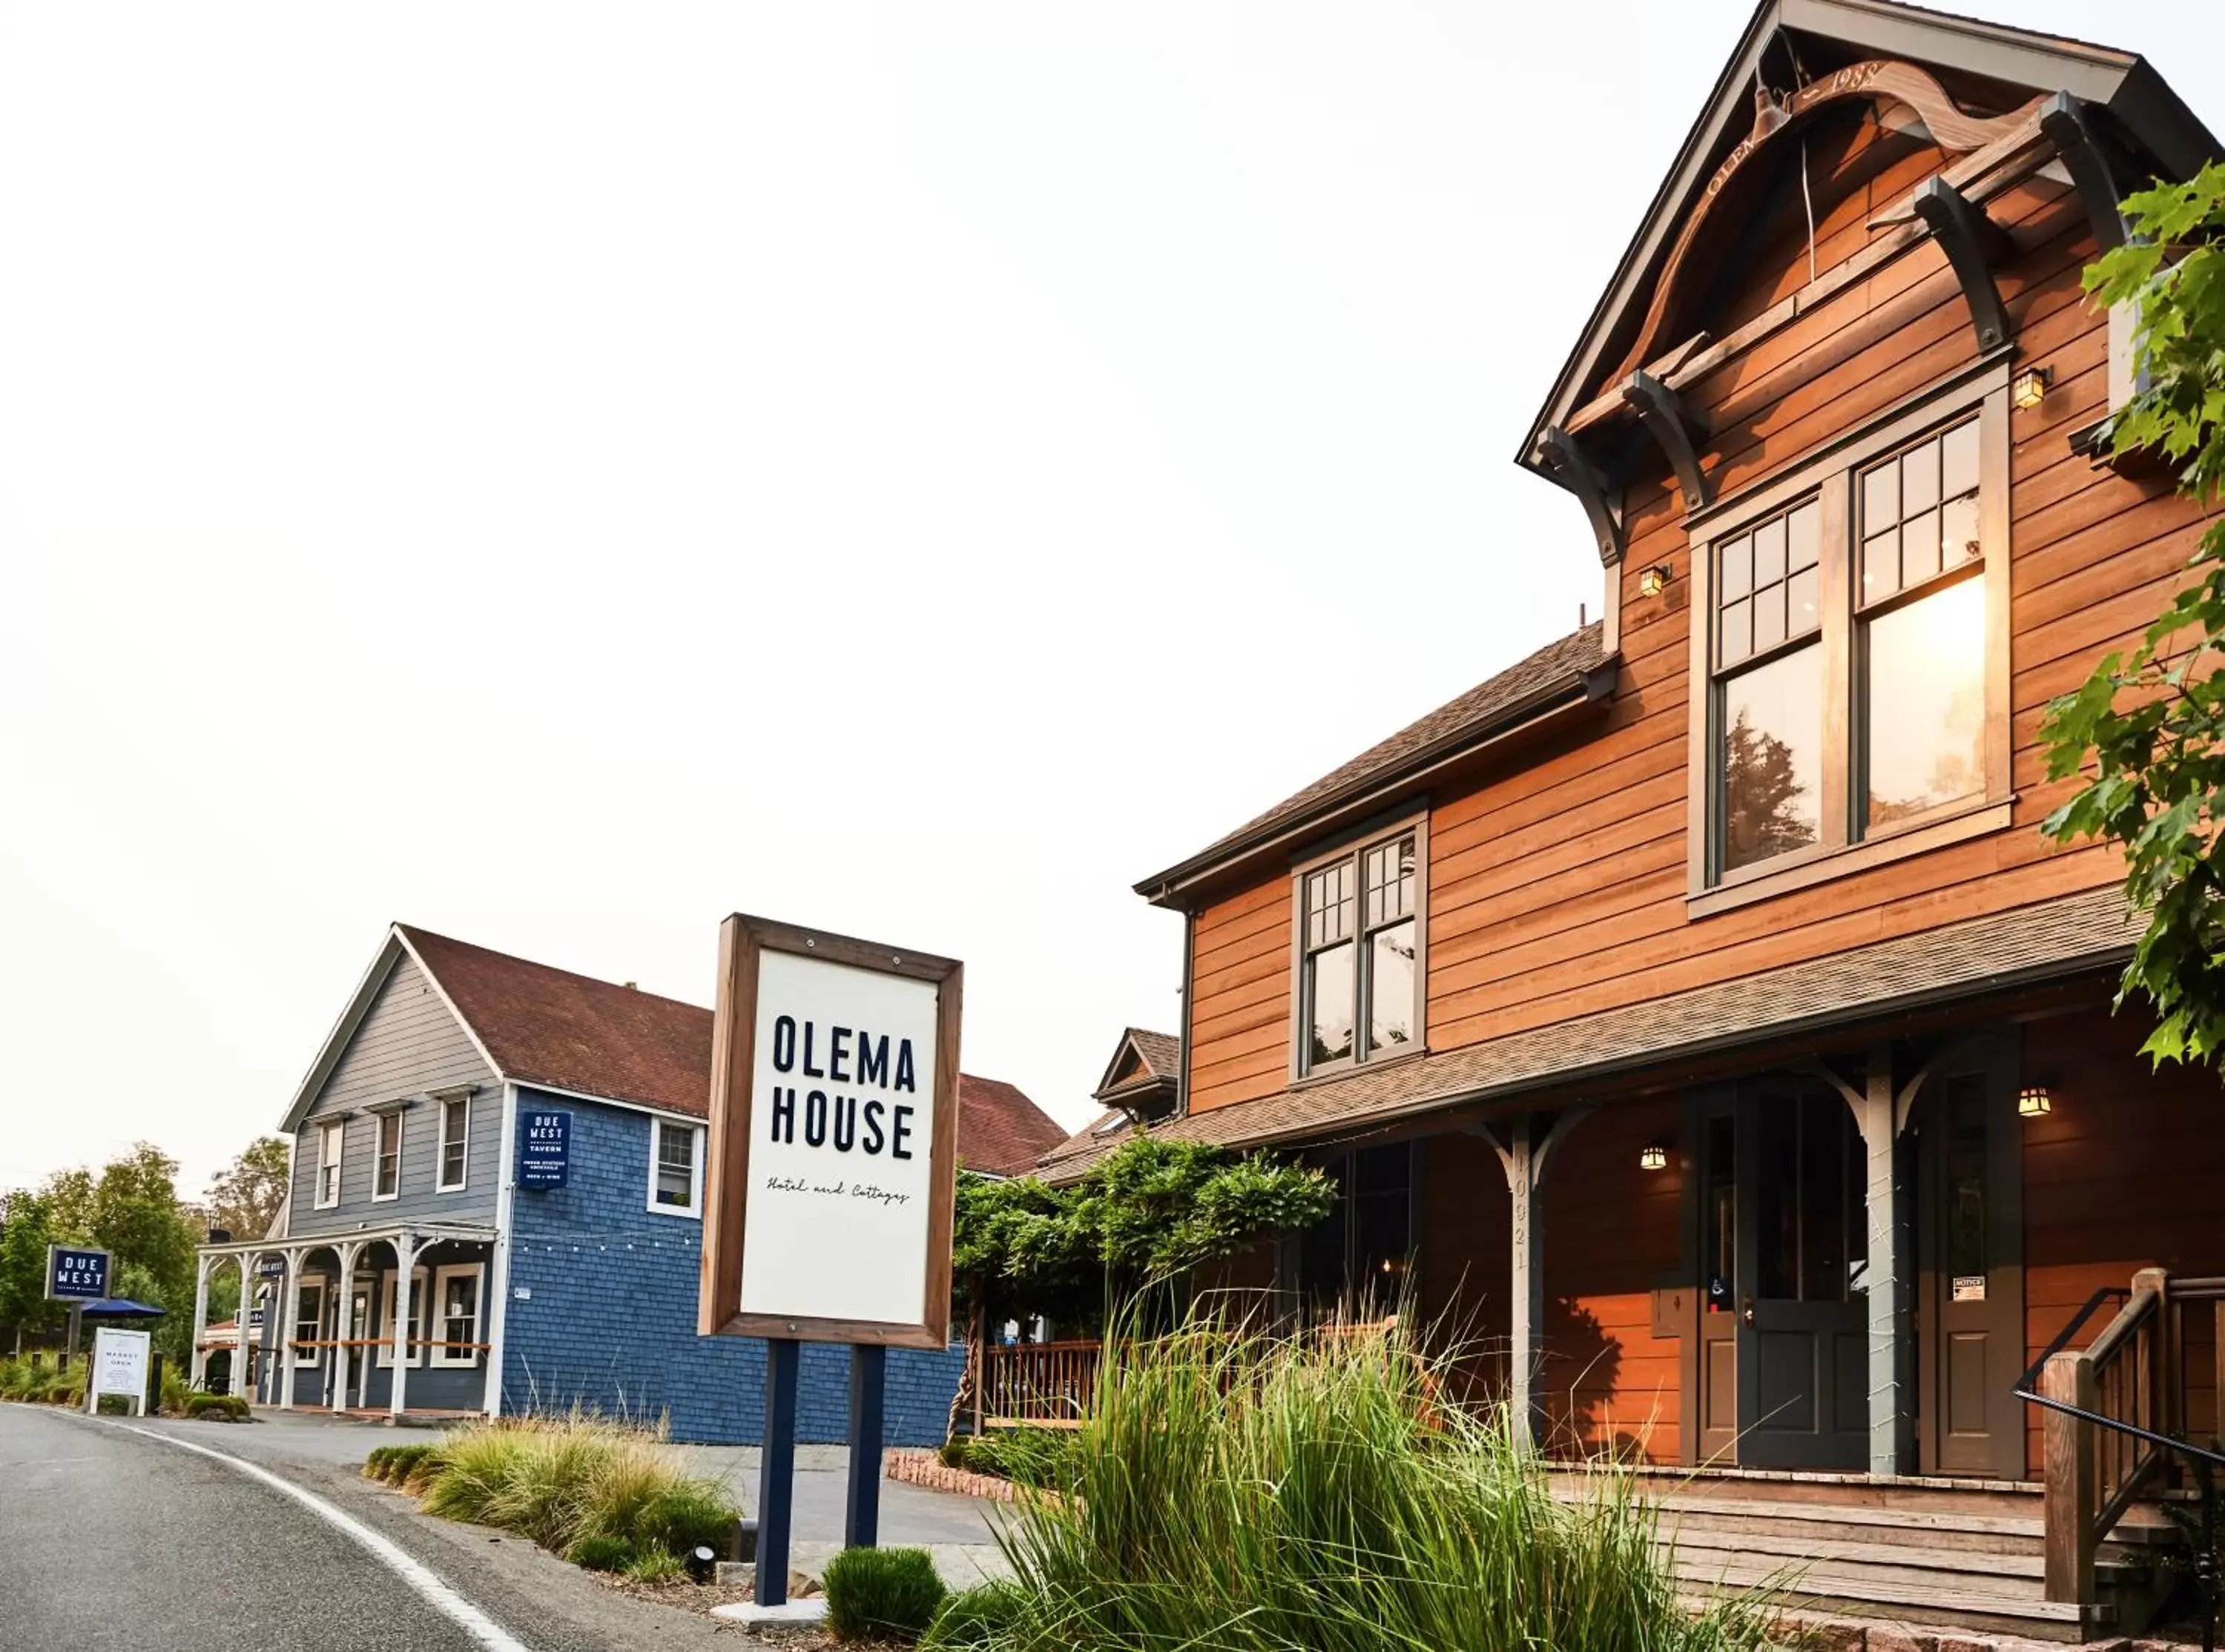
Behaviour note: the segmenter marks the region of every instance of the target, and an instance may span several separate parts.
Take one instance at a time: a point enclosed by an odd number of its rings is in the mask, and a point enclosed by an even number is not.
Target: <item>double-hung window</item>
[[[463,1189],[466,1186],[470,1107],[469,1096],[452,1096],[439,1099],[439,1136],[436,1180],[436,1191],[445,1193]]]
[[[1418,821],[1316,860],[1296,873],[1296,1016],[1293,1066],[1296,1076],[1329,1073],[1423,1048],[1423,953],[1424,826]]]
[[[407,1334],[409,1366],[415,1368],[423,1364],[425,1345],[431,1341],[434,1305],[427,1269],[413,1269],[411,1277],[410,1326]],[[390,1269],[384,1275],[377,1330],[368,1333],[378,1339],[374,1362],[382,1369],[393,1364],[392,1335],[396,1319],[398,1274]]]
[[[435,1315],[429,1364],[434,1366],[471,1366],[479,1363],[482,1301],[482,1264],[474,1263],[441,1267],[434,1271],[432,1297]]]
[[[694,1216],[700,1214],[700,1126],[657,1117],[652,1120],[648,1209],[656,1212]]]
[[[303,1275],[296,1292],[295,1316],[291,1335],[295,1343],[314,1345],[295,1347],[296,1367],[314,1367],[320,1363],[322,1349],[317,1345],[324,1338],[325,1283],[321,1276]]]
[[[1691,836],[1690,891],[1696,915],[2006,825],[2009,812],[2007,368],[1999,365],[1916,402],[1862,438],[1711,510],[1694,530],[1695,605],[1693,788],[1705,807]]]
[[[390,1200],[398,1197],[404,1122],[404,1115],[398,1108],[378,1112],[375,1117],[376,1131],[373,1200]]]
[[[345,1124],[341,1119],[324,1123],[319,1129],[314,1207],[322,1209],[336,1206],[340,1198],[342,1160]]]

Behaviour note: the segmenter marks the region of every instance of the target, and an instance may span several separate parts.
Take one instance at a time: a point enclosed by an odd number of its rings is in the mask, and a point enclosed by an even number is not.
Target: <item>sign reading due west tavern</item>
[[[956,962],[738,915],[725,925],[714,1044],[709,1168],[700,1327],[702,1332],[941,1348],[947,1342],[961,967]]]
[[[48,1261],[48,1297],[61,1301],[87,1301],[105,1298],[108,1294],[111,1254],[104,1250],[79,1246],[49,1245]]]

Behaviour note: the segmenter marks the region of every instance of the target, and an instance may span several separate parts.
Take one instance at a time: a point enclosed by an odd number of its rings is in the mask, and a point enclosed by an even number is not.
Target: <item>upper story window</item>
[[[401,1111],[397,1110],[379,1112],[376,1117],[376,1136],[373,1200],[387,1200],[397,1198],[400,1188],[400,1172],[404,1118]]]
[[[649,1210],[674,1214],[699,1215],[700,1211],[700,1127],[656,1117],[651,1123],[651,1154]]]
[[[316,1208],[330,1207],[339,1203],[345,1130],[344,1121],[333,1120],[321,1125],[318,1134],[315,1194],[314,1202]]]
[[[443,1098],[440,1103],[436,1192],[449,1192],[463,1189],[466,1185],[470,1106],[468,1096]]]
[[[1849,446],[1720,507],[1696,533],[1695,571],[1700,577],[1694,661],[1696,796],[1705,800],[1704,829],[1693,832],[1691,882],[1697,910],[1706,911],[2005,824],[2009,804],[2007,429],[2006,367],[1923,400]]]
[[[1422,1048],[1423,826],[1419,822],[1314,862],[1297,874],[1297,1013],[1293,1066],[1298,1076],[1330,1071]]]

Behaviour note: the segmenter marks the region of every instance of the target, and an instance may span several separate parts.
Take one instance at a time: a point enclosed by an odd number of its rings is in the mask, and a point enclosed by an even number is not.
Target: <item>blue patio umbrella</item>
[[[168,1311],[162,1307],[127,1299],[102,1298],[88,1300],[76,1305],[80,1315],[88,1318],[99,1317],[125,1319],[163,1317]]]

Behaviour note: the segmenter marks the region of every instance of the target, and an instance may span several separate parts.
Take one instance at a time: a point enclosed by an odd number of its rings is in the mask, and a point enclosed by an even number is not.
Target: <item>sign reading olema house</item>
[[[710,1151],[700,1330],[724,1333],[941,1348],[947,1341],[961,967],[955,961],[736,915],[725,925],[714,1045]]]

